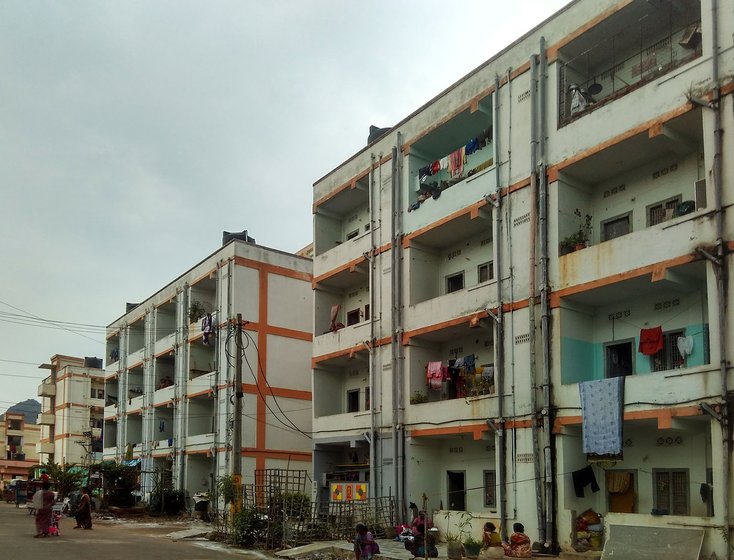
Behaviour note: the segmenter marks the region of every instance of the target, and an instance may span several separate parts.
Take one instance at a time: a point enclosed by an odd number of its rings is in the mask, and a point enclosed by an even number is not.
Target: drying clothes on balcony
[[[430,389],[439,390],[442,388],[443,381],[449,378],[447,365],[446,367],[439,361],[434,362],[429,362],[426,367],[427,373],[427,383]]]
[[[664,345],[662,327],[659,326],[647,329],[641,329],[640,333],[639,352],[645,355],[651,356],[663,349]]]
[[[622,450],[623,413],[624,399],[624,377],[613,378],[579,383],[579,389],[582,412],[582,430],[583,452],[587,454],[608,455],[620,455]]]
[[[448,169],[448,163],[449,159],[447,155],[439,160],[441,170]]]
[[[427,165],[419,169],[418,172],[419,182],[423,182],[425,177],[427,177],[431,175],[432,174],[431,169],[431,165]]]
[[[584,498],[584,488],[590,484],[592,492],[597,492],[601,489],[598,484],[592,467],[588,465],[587,466],[579,470],[571,472],[576,497],[580,498]]]
[[[479,148],[479,143],[477,138],[473,138],[466,144],[465,149],[465,155],[467,156],[472,154],[476,152]]]
[[[684,359],[692,354],[694,345],[694,340],[692,336],[682,336],[677,338],[676,344],[679,352]]]
[[[440,166],[440,162],[441,161],[437,160],[431,164],[431,174],[434,175],[440,172],[441,167]]]
[[[464,357],[463,361],[465,373],[470,374],[475,373],[475,354],[471,354]]]
[[[453,177],[455,177],[462,174],[464,165],[465,155],[465,146],[463,146],[457,150],[453,152],[448,156],[449,160],[449,164],[448,168],[449,174]]]
[[[211,313],[207,313],[203,320],[202,319],[201,329],[203,333],[203,342],[205,345],[209,345],[210,336],[212,336],[214,332],[214,325],[213,318]]]

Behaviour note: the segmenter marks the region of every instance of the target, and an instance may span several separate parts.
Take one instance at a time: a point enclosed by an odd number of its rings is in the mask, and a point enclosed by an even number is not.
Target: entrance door
[[[633,374],[633,341],[627,341],[625,342],[611,343],[605,346],[605,377],[609,378],[625,376]]]
[[[465,471],[447,471],[448,487],[448,505],[450,510],[459,511],[466,511],[466,496],[465,475]]]
[[[635,494],[635,475],[634,471],[607,471],[606,480],[609,499],[609,511],[620,513],[636,513]]]

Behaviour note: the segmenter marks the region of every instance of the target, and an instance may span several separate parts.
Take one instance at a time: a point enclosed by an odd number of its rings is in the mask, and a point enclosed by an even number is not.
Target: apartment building
[[[40,426],[26,421],[25,415],[21,412],[7,412],[0,416],[0,481],[16,478],[28,479],[29,468],[38,463],[38,456],[36,452],[36,446],[39,440],[40,432]]]
[[[703,542],[704,554],[726,555],[732,480],[729,425],[731,312],[726,305],[732,224],[723,211],[734,199],[732,148],[724,132],[733,128],[734,20],[730,4],[709,0],[576,0],[378,137],[314,184],[314,305],[313,386],[314,472],[321,498],[337,500],[367,496],[394,496],[402,512],[410,502],[426,505],[444,531],[461,510],[473,513],[475,534],[487,518],[508,530],[516,519],[544,549],[600,546],[579,532],[576,516],[589,509],[601,514],[609,546],[653,542],[648,532],[631,539],[628,532],[642,526],[671,531],[689,527],[686,542]]]
[[[101,359],[93,357],[82,358],[56,354],[39,368],[51,371],[49,375],[38,387],[38,395],[42,400],[42,408],[37,421],[41,428],[41,437],[35,448],[42,463],[49,459],[58,464],[90,465],[102,459],[102,438],[104,399],[104,373]]]
[[[312,292],[310,259],[256,245],[245,233],[241,238],[225,236],[226,244],[139,304],[128,304],[128,311],[109,325],[107,337],[107,359],[105,371],[104,458],[141,466],[143,495],[161,478],[190,494],[212,490],[218,477],[236,472],[233,459],[239,454],[244,483],[252,483],[254,469],[302,469],[311,472],[311,416],[310,359]],[[242,387],[235,387],[236,349],[235,325],[238,313],[243,317]],[[241,442],[235,442],[235,406],[238,396],[242,401]]]

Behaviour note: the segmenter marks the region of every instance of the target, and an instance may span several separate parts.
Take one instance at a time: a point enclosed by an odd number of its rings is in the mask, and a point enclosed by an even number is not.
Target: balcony
[[[154,351],[156,355],[166,351],[172,349],[175,343],[176,339],[176,334],[172,333],[164,336],[156,340],[154,347]]]
[[[142,394],[129,400],[127,407],[127,411],[129,414],[138,412],[143,409],[144,403],[144,398]]]
[[[579,382],[627,375],[629,384],[643,383],[648,394],[635,390],[636,400],[655,402],[670,391],[671,399],[676,393],[691,395],[693,387],[683,390],[681,384],[690,386],[702,383],[696,374],[707,370],[711,363],[708,327],[710,308],[706,287],[712,283],[707,277],[707,265],[699,261],[672,267],[658,274],[648,273],[583,291],[569,292],[561,299],[554,327],[560,335],[560,384],[571,385]],[[639,342],[642,337],[654,337],[655,344],[643,352]],[[709,394],[700,386],[701,394]],[[686,339],[682,346],[678,338]],[[641,383],[637,378],[650,380]],[[553,386],[559,386],[557,378]]]
[[[45,397],[50,398],[56,396],[56,385],[53,383],[44,383],[39,384],[37,393],[39,397]]]
[[[313,369],[313,383],[314,387],[313,402],[314,423],[326,423],[322,418],[327,417],[332,427],[338,425],[345,428],[369,426],[370,397],[368,355],[365,349],[354,353],[350,356],[342,356],[330,359],[320,363]]]
[[[55,413],[39,413],[37,419],[37,424],[51,426],[55,425]]]
[[[36,453],[39,454],[45,454],[49,455],[54,454],[55,450],[55,445],[51,442],[38,442],[35,447]]]
[[[217,372],[213,371],[194,378],[187,381],[186,392],[187,396],[205,394],[212,391],[216,388]]]
[[[337,429],[346,433],[357,431],[361,434],[366,430],[370,430],[371,423],[369,411],[358,414],[350,413],[343,413],[335,414],[313,419],[313,431],[317,433],[322,431],[327,432],[334,436],[339,435],[333,431]]]
[[[600,22],[563,47],[559,52],[560,69],[559,126],[563,126],[665,75],[702,55],[701,26],[701,3],[696,0],[685,0],[678,2],[653,3],[642,0],[636,0]],[[664,98],[667,93],[656,87],[655,96]],[[686,83],[697,83],[692,76]],[[624,115],[626,111],[616,111],[615,115]]]
[[[110,404],[104,407],[104,419],[109,419],[117,416],[118,410],[118,406],[115,402],[115,404]]]
[[[314,273],[317,275],[344,262],[354,259],[370,249],[369,184],[369,175],[364,175],[356,180],[350,185],[315,207],[314,226],[315,231],[314,250]]]
[[[153,395],[153,406],[160,406],[173,401],[175,394],[175,386],[170,386],[160,389],[156,390]]]
[[[187,450],[210,449],[214,445],[215,441],[215,433],[206,433],[204,434],[190,435],[185,438],[185,445]]]

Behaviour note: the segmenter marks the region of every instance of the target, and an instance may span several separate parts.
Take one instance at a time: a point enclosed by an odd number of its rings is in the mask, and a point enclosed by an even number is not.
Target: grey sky
[[[44,372],[36,367],[54,354],[104,357],[104,329],[85,327],[83,336],[34,324],[7,313],[104,326],[123,313],[125,302],[143,300],[220,246],[222,230],[248,230],[259,244],[293,252],[311,242],[311,184],[366,144],[368,125],[391,126],[564,5],[566,0],[345,1],[341,0],[239,1],[67,1],[3,0],[0,4],[0,164],[1,203],[0,364],[0,413],[12,402],[34,397]]]

